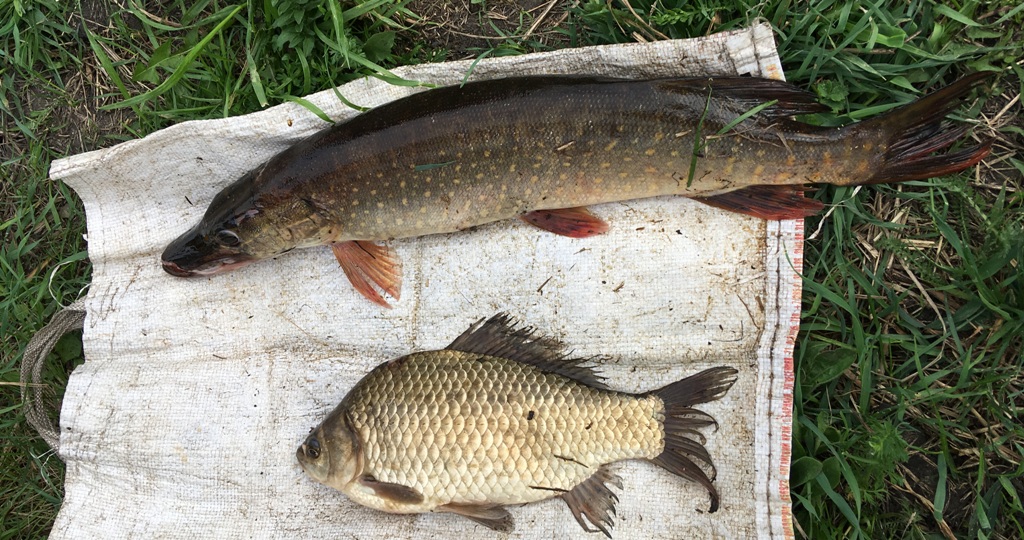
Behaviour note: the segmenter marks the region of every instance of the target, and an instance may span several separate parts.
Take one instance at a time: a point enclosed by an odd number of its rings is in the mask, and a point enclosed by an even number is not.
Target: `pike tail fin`
[[[855,129],[870,130],[888,136],[888,147],[883,157],[883,166],[863,184],[878,184],[923,179],[958,172],[979,163],[991,150],[991,140],[979,145],[943,155],[929,155],[951,145],[966,132],[966,128],[951,126],[943,121],[945,117],[957,108],[968,93],[981,85],[990,77],[991,73],[980,72],[965,77],[912,103],[905,105],[879,117],[856,124]]]
[[[710,415],[694,408],[693,405],[713,401],[722,397],[737,380],[738,371],[730,367],[715,367],[668,385],[651,393],[663,400],[665,409],[665,444],[663,452],[650,461],[681,477],[697,482],[708,490],[710,497],[710,512],[715,512],[719,506],[719,496],[712,482],[717,474],[710,455],[704,446],[706,440],[698,429],[713,425],[717,427],[717,423]]]

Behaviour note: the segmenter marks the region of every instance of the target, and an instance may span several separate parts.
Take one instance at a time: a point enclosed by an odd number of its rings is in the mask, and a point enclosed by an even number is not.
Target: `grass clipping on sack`
[[[1024,285],[1019,272],[1024,254],[1024,125],[1021,120],[1024,6],[1005,0],[985,4],[887,1],[866,4],[849,1],[599,0],[556,2],[549,0],[373,0],[357,3],[269,0],[258,7],[210,1],[158,3],[41,0],[0,3],[0,234],[0,334],[2,338],[0,442],[0,506],[5,538],[47,535],[62,499],[63,464],[26,425],[21,409],[18,364],[27,340],[60,308],[81,296],[89,281],[81,204],[65,185],[45,179],[50,160],[137,137],[184,120],[240,115],[368,75],[400,83],[388,70],[409,63],[506,55],[591,44],[695,37],[767,20],[772,24],[788,80],[815,92],[835,113],[808,118],[829,125],[877,114],[977,69],[1001,71],[990,91],[960,111],[964,120],[975,124],[974,137],[995,139],[993,153],[979,166],[955,176],[893,186],[820,189],[814,196],[827,204],[826,212],[807,221],[802,326],[797,348],[791,488],[797,535],[810,538],[1024,538],[1024,421]],[[47,392],[56,409],[71,369],[81,360],[81,337],[72,334],[59,342],[46,367]]]

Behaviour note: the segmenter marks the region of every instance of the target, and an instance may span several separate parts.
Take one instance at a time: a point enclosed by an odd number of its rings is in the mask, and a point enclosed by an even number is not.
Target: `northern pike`
[[[595,204],[674,194],[765,219],[801,218],[817,212],[823,205],[802,195],[806,184],[860,185],[922,179],[959,171],[976,164],[989,153],[990,143],[932,156],[955,142],[967,129],[947,125],[943,120],[987,75],[978,72],[905,106],[867,120],[838,128],[812,126],[793,117],[827,110],[813,95],[787,83],[767,79],[731,77],[630,80],[577,76],[534,76],[476,82],[426,91],[385,104],[310,136],[255,168],[216,195],[199,224],[170,244],[161,256],[164,269],[175,276],[208,276],[299,248],[328,244],[354,287],[371,301],[390,307],[378,290],[399,299],[402,267],[394,250],[378,241],[455,231],[515,216],[550,232],[577,238],[603,233],[609,225],[585,208]]]
[[[295,451],[301,467],[316,481],[341,491],[358,504],[393,513],[449,512],[465,516],[495,530],[512,531],[514,521],[505,506],[561,497],[581,526],[592,532],[586,521],[610,537],[616,497],[608,485],[623,486],[609,464],[626,459],[645,459],[681,477],[698,483],[709,491],[711,513],[719,507],[719,496],[713,484],[716,471],[699,430],[717,424],[713,418],[693,406],[722,398],[736,380],[737,370],[730,367],[712,368],[645,394],[629,394],[610,390],[585,360],[569,358],[552,338],[534,336],[531,328],[517,327],[505,313],[471,327],[445,349],[411,354],[379,365],[363,378]]]

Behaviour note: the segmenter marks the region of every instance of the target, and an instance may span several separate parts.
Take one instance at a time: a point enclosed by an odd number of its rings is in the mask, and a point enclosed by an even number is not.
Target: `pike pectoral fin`
[[[804,187],[796,185],[756,185],[716,195],[704,197],[693,197],[693,199],[715,207],[768,220],[799,219],[815,214],[823,208],[823,204],[813,199],[806,198],[803,194]]]
[[[541,229],[560,235],[575,238],[585,238],[607,232],[609,226],[606,222],[595,216],[585,207],[570,208],[535,211],[522,215],[520,219]]]
[[[573,515],[582,528],[588,532],[595,532],[584,521],[583,516],[609,538],[612,538],[609,529],[614,525],[612,517],[615,513],[615,504],[618,500],[616,496],[607,485],[610,484],[622,489],[621,479],[609,470],[607,466],[602,466],[589,478],[561,496],[568,506]]]
[[[423,502],[424,498],[422,494],[410,487],[398,484],[383,482],[379,481],[371,475],[365,474],[358,479],[359,483],[368,488],[372,489],[377,496],[401,504],[418,504]]]
[[[402,273],[401,263],[396,253],[387,246],[367,241],[348,241],[331,244],[331,248],[343,270],[356,290],[372,302],[387,308],[392,308],[374,287],[378,287],[397,301],[400,297]]]
[[[437,507],[438,511],[454,513],[470,519],[493,530],[504,532],[512,532],[514,528],[513,518],[504,507],[495,505],[487,506],[488,505],[470,504],[451,503]]]

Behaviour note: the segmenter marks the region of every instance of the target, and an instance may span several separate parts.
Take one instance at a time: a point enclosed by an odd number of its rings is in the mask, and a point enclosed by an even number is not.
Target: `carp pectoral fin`
[[[622,489],[621,479],[606,466],[602,466],[592,476],[569,491],[559,496],[565,501],[576,520],[586,532],[596,532],[587,525],[583,518],[585,515],[589,522],[595,526],[610,539],[612,537],[609,530],[613,525],[612,517],[615,513],[615,504],[618,500],[616,496],[607,485],[610,484]]]
[[[344,272],[356,290],[372,302],[387,308],[392,308],[374,287],[374,284],[397,301],[400,297],[402,274],[401,262],[394,250],[386,246],[367,241],[349,241],[331,244],[331,248]]]
[[[453,513],[463,516],[491,529],[502,532],[512,532],[514,529],[514,522],[512,516],[504,507],[497,505],[463,504],[456,503],[450,503],[437,507],[438,511]]]
[[[584,238],[605,233],[609,228],[609,224],[595,216],[585,207],[533,211],[520,216],[521,220],[544,230],[560,235],[575,238]]]
[[[799,219],[815,214],[823,208],[823,203],[803,196],[804,187],[797,185],[756,185],[716,195],[704,197],[693,197],[694,200],[722,209],[768,220]]]
[[[422,494],[410,487],[398,484],[383,482],[379,481],[371,475],[367,474],[359,477],[358,482],[362,485],[373,490],[377,496],[399,504],[418,504],[423,502],[424,498]]]

